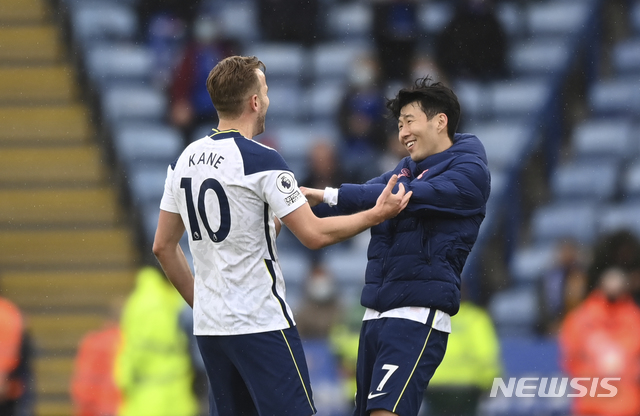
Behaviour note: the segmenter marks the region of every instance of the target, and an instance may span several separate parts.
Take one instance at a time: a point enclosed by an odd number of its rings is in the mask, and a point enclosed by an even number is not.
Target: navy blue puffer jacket
[[[388,172],[363,184],[343,184],[339,191],[337,211],[341,213],[352,213],[373,207],[376,201],[392,174],[398,174],[407,191],[414,191],[409,204],[401,214],[372,228],[369,246],[365,282],[361,297],[361,305],[382,312],[399,307],[414,306],[436,308],[453,316],[459,311],[460,299],[461,273],[466,260],[477,238],[480,226],[485,216],[486,204],[490,191],[490,175],[483,145],[476,136],[468,134],[456,134],[451,147],[416,164],[410,157],[404,158],[393,171]]]

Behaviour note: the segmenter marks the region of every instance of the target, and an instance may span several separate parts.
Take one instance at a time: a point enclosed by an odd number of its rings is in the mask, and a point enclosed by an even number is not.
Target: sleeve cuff
[[[323,202],[328,204],[329,206],[333,206],[337,205],[338,201],[338,197],[339,189],[337,188],[326,187],[324,191],[323,200]]]

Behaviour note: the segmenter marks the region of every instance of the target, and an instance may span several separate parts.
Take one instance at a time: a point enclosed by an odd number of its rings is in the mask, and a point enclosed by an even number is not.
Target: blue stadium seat
[[[529,286],[520,287],[507,289],[496,292],[489,301],[488,309],[496,327],[496,331],[499,336],[532,336],[538,317],[539,304],[536,288]]]
[[[279,240],[278,242],[278,259],[287,285],[296,285],[301,287],[310,274],[311,270],[311,264],[309,256],[297,252],[293,252],[289,250],[282,250],[282,248]],[[284,227],[282,232],[285,231]]]
[[[533,36],[552,35],[564,35],[577,33],[584,25],[588,18],[592,2],[580,0],[569,1],[561,0],[551,1],[531,2],[525,8],[525,19],[528,30]]]
[[[640,197],[640,162],[636,161],[628,166],[623,174],[621,187],[623,195],[627,199],[636,199]]]
[[[159,215],[160,208],[159,207],[159,201],[153,201],[144,204],[139,207],[138,211],[140,218],[140,223],[144,237],[145,241],[150,244],[154,240],[155,234],[157,227]]]
[[[465,130],[470,133],[475,134],[483,144],[489,161],[489,168],[493,171],[497,171],[509,169],[519,162],[526,145],[530,139],[532,132],[525,124],[516,122],[485,122],[467,126]]]
[[[325,140],[332,143],[337,143],[339,137],[337,128],[334,124],[314,123],[290,123],[288,124],[282,124],[270,129],[269,134],[273,136],[278,151],[279,151],[288,163],[290,158],[306,158],[312,146],[320,140]]]
[[[129,4],[110,1],[89,1],[85,2],[77,2],[69,5],[72,33],[74,40],[84,47],[89,46],[95,42],[109,40],[132,40],[137,35],[138,29],[138,20],[134,9]]]
[[[487,99],[488,92],[488,88],[485,83],[471,80],[457,79],[454,83],[453,87],[463,110],[461,122],[464,124],[469,123],[476,123],[489,117],[492,113],[492,108]]]
[[[417,12],[418,23],[422,31],[427,34],[434,36],[444,29],[451,20],[452,20],[455,10],[454,4],[447,1],[429,1],[427,2],[420,2]]]
[[[531,75],[551,75],[556,74],[567,66],[570,56],[568,43],[564,37],[542,37],[520,41],[510,42],[508,57],[509,67],[516,76]]]
[[[349,244],[348,247],[333,248],[326,251],[325,259],[329,272],[335,277],[338,282],[347,284],[352,283],[363,285],[367,259],[366,247],[361,247],[354,244]]]
[[[512,39],[516,39],[525,35],[524,25],[524,16],[521,5],[516,2],[499,1],[495,4],[495,8],[497,17],[507,35]]]
[[[584,161],[573,161],[560,166],[556,170],[551,179],[551,189],[556,201],[571,199],[604,202],[610,200],[616,195],[619,176],[619,164],[614,160],[609,160],[591,161],[588,160]]]
[[[336,3],[328,6],[327,13],[327,35],[332,39],[365,39],[370,38],[373,22],[373,13],[371,5],[366,2],[353,2],[349,3]]]
[[[371,46],[368,42],[354,41],[336,41],[319,43],[311,48],[309,61],[311,65],[310,74],[317,80],[329,78],[342,81],[346,81],[350,72],[353,62],[361,56],[371,50]]]
[[[328,416],[342,416],[350,413],[348,402],[342,399],[344,393],[342,380],[340,374],[338,358],[331,349],[331,346],[327,340],[319,339],[304,339],[303,346],[309,371],[309,375],[315,404],[322,414]]]
[[[556,337],[508,337],[500,337],[502,362],[504,366],[504,377],[519,377],[530,376],[547,377],[558,376],[562,374],[560,363],[560,353],[558,341]]]
[[[537,281],[541,276],[555,264],[557,251],[557,243],[552,241],[547,243],[538,244],[520,248],[515,251],[509,265],[509,269],[511,277],[517,283],[529,283]]]
[[[640,239],[640,200],[636,200],[617,204],[613,204],[603,207],[598,223],[598,231],[602,234],[606,234],[621,230],[627,230],[633,232]]]
[[[551,97],[551,90],[549,82],[543,79],[537,78],[532,78],[524,79],[521,78],[512,80],[498,81],[492,84],[489,91],[493,117],[500,118],[519,116],[531,117],[537,112],[542,110],[548,103]]]
[[[615,72],[620,75],[629,74],[635,74],[640,77],[640,37],[637,37],[618,42],[614,46],[612,52],[612,61]]]
[[[636,77],[620,77],[612,79],[603,80],[595,82],[588,91],[588,102],[591,109],[594,113],[601,115],[634,115],[640,113],[640,78]]]
[[[127,172],[127,178],[131,199],[135,206],[139,207],[143,207],[149,204],[159,207],[164,188],[167,172],[167,165],[158,163],[160,164],[141,166],[140,167],[134,166]]]
[[[632,139],[633,125],[630,118],[612,117],[598,119],[588,119],[579,123],[574,127],[571,138],[571,148],[577,158],[600,158],[610,156],[620,160],[633,157],[639,152],[640,146],[632,146]]]
[[[268,89],[268,93],[270,104],[267,115],[267,124],[274,125],[283,122],[294,122],[301,119],[305,115],[304,110],[302,89],[296,81],[288,82],[283,81],[279,82],[272,82],[267,78]],[[270,77],[269,66],[266,72]]]
[[[237,1],[230,1],[218,2],[219,4],[215,5],[215,13],[220,17],[219,21],[223,23],[222,28],[223,33],[230,39],[234,39],[247,46],[260,39],[258,16],[258,8],[257,1],[253,0],[239,0]]]
[[[640,1],[636,0],[633,4],[632,2],[630,17],[630,23],[631,27],[634,31],[636,34],[640,34]]]
[[[144,166],[151,164],[163,164],[167,166],[179,156],[183,149],[183,138],[180,132],[175,128],[161,124],[134,123],[118,125],[114,130],[113,135],[113,143],[115,152],[119,162],[121,163],[128,169],[135,165]]]
[[[304,93],[304,106],[306,114],[311,120],[336,120],[340,106],[345,95],[346,89],[346,85],[343,81],[337,80],[324,80],[320,79],[313,85],[309,86]]]
[[[574,201],[570,202],[558,202],[539,207],[534,211],[531,222],[532,233],[534,238],[534,243],[542,243],[554,241],[558,241],[564,238],[572,238],[580,243],[589,244],[593,242],[596,235],[596,222],[599,212],[595,203],[589,203],[582,201]]]
[[[167,98],[164,93],[153,88],[140,85],[115,85],[103,93],[101,97],[102,101],[102,111],[103,115],[107,121],[116,124],[121,122],[136,121],[159,121],[164,117],[167,110]]]
[[[486,209],[486,217],[481,227],[487,227],[489,223],[501,217],[503,215],[499,211],[501,199],[503,198],[506,191],[508,176],[504,171],[495,169],[491,171],[491,191]]]
[[[291,82],[299,82],[303,76],[303,72],[305,69],[305,50],[303,46],[299,44],[278,42],[263,42],[261,43],[253,43],[246,48],[244,54],[257,56],[265,64],[268,84],[273,80],[280,79],[285,79]]]
[[[154,69],[154,59],[150,50],[146,47],[127,43],[100,43],[89,49],[86,55],[86,68],[91,79],[99,87],[104,88],[116,82],[128,81],[138,83],[148,82]]]

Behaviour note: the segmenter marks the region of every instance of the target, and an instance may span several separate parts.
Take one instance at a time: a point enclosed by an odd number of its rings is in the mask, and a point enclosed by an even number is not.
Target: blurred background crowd
[[[204,85],[209,69],[230,54],[255,55],[265,62],[270,101],[265,133],[255,139],[280,151],[302,185],[319,188],[368,180],[392,168],[405,154],[397,139],[397,127],[385,117],[385,100],[417,78],[428,75],[452,88],[463,106],[459,131],[476,134],[486,147],[492,177],[492,194],[478,240],[463,272],[463,304],[453,323],[447,356],[433,379],[423,405],[422,415],[640,415],[640,36],[640,1],[634,0],[2,0],[0,12],[0,415],[50,416],[77,415],[188,416],[206,414],[206,382],[191,333],[189,311],[156,266],[151,250],[167,166],[187,145],[216,127],[216,116]],[[358,331],[363,311],[359,303],[369,232],[315,253],[306,249],[284,228],[278,239],[278,254],[287,282],[287,294],[305,345],[319,415],[348,416],[351,406]],[[494,377],[555,377],[621,377],[616,398],[487,398]]]

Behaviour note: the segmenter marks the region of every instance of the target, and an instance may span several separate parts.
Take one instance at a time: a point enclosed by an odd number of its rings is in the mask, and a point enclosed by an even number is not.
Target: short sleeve
[[[274,170],[263,172],[257,175],[262,176],[259,187],[264,199],[272,209],[277,217],[281,218],[287,215],[306,203],[307,199],[302,193],[292,172],[284,170]]]
[[[165,182],[163,195],[160,204],[160,209],[169,212],[175,213],[179,213],[177,202],[175,200],[172,188],[174,169],[170,165],[167,169],[167,176]]]

